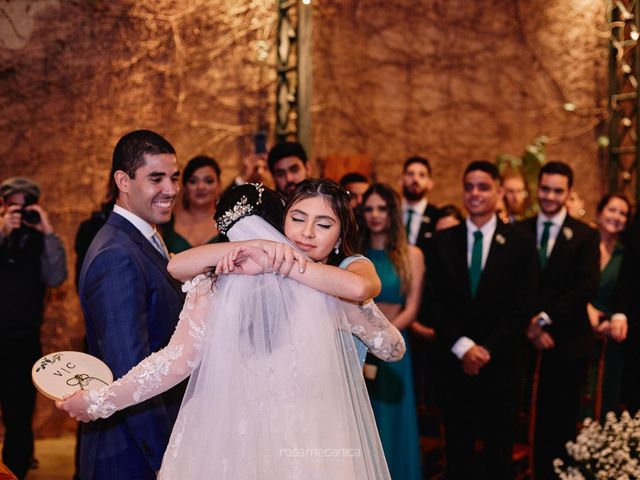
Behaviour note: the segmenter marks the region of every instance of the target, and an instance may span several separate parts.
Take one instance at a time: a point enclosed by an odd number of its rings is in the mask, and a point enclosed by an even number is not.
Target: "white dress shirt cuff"
[[[451,349],[451,351],[457,358],[461,360],[467,352],[469,350],[477,344],[474,341],[467,337],[462,336],[455,343]]]
[[[611,316],[611,321],[622,321],[627,322],[628,320],[627,316],[623,313],[616,313]]]

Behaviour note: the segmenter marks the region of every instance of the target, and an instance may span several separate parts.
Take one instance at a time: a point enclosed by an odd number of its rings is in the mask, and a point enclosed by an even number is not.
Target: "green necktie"
[[[546,265],[547,259],[548,242],[550,235],[550,228],[554,223],[550,221],[544,221],[544,227],[543,232],[541,238],[539,252],[539,257],[541,268],[544,269]]]
[[[405,231],[407,236],[407,240],[409,241],[410,235],[412,218],[414,213],[413,209],[409,209],[408,212],[407,220],[405,226]]]
[[[471,295],[474,297],[478,286],[482,270],[483,242],[483,236],[482,231],[478,230],[474,232],[474,240],[472,250],[470,269],[470,277]]]

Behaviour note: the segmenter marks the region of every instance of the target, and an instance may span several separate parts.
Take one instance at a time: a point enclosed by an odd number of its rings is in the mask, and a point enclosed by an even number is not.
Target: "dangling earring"
[[[336,255],[339,254],[339,247],[341,243],[341,239],[339,239],[335,246],[334,251]]]

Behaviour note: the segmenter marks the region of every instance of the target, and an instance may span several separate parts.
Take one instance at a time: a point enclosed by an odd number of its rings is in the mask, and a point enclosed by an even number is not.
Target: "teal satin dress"
[[[417,416],[409,344],[406,337],[406,332],[402,332],[408,348],[402,360],[391,363],[373,360],[378,368],[375,380],[367,382],[371,403],[392,479],[405,480],[421,480],[422,476]],[[382,283],[382,291],[374,301],[393,304],[404,304],[405,298],[401,291],[399,278],[396,269],[384,250],[374,250],[370,249],[365,254],[374,264]]]

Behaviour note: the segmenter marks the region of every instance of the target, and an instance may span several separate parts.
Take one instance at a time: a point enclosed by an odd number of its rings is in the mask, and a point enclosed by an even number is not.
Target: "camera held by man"
[[[4,382],[11,387],[0,398],[5,430],[2,456],[3,461],[18,478],[23,478],[33,460],[33,439],[32,418],[37,394],[31,382],[31,366],[41,356],[40,329],[43,319],[45,294],[48,287],[55,287],[63,283],[67,275],[66,258],[62,241],[54,232],[47,213],[39,204],[40,188],[33,180],[13,176],[0,184],[0,288],[0,365],[10,365]]]
[[[38,203],[40,192],[39,187],[31,180],[24,178],[15,177],[7,180],[0,185],[0,194],[2,197],[2,215],[0,218],[0,236],[4,239],[10,237],[14,231],[24,228],[30,228],[38,231],[45,235],[53,233],[53,229],[49,221],[48,215]]]

